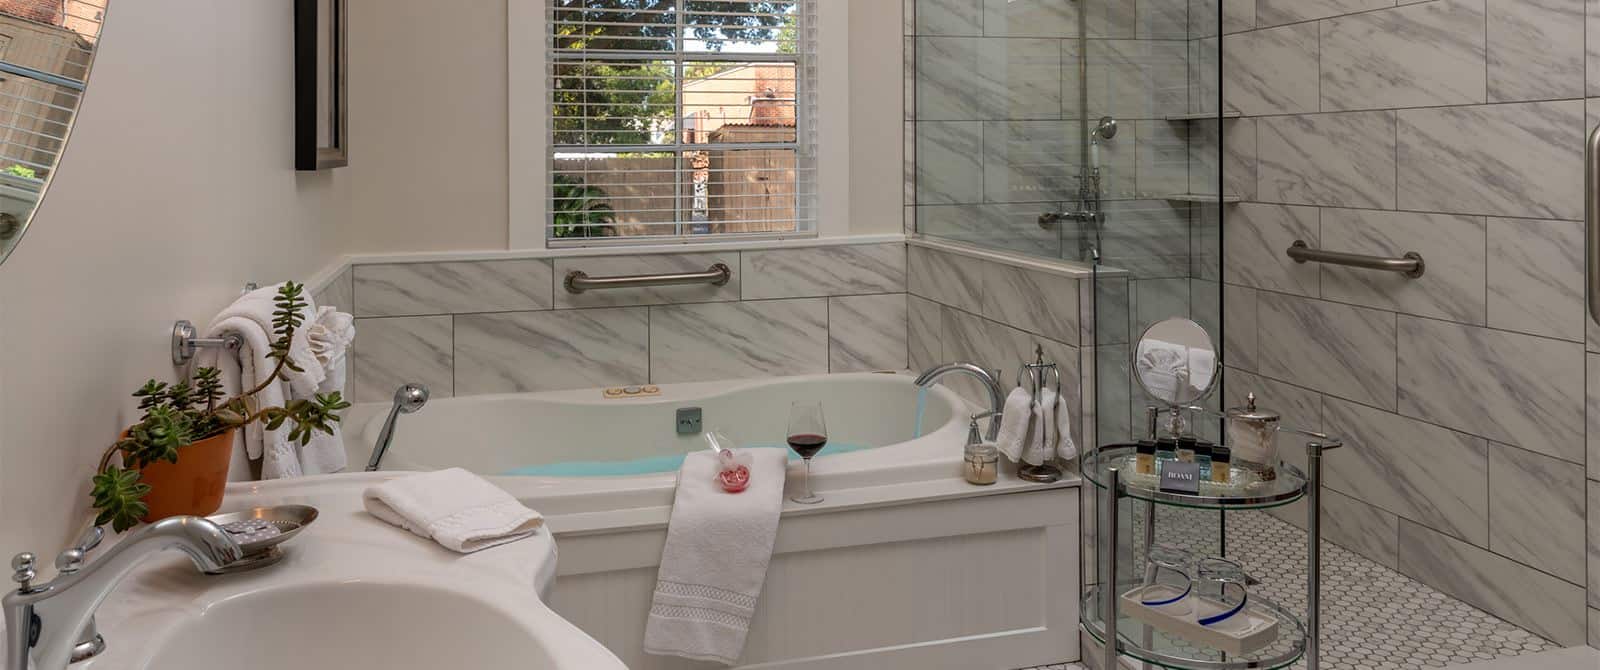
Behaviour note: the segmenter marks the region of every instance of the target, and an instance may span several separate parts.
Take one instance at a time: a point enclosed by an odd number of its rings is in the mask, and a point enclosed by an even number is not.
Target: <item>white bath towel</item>
[[[223,337],[230,333],[239,335],[243,345],[237,354],[240,370],[240,383],[244,390],[256,387],[270,375],[276,363],[267,356],[275,338],[272,322],[275,297],[280,285],[272,285],[248,292],[218,314],[206,329],[207,337]],[[311,350],[304,324],[291,340],[290,359],[303,369],[299,372],[286,370],[287,383],[280,381],[268,385],[256,394],[252,410],[265,406],[283,406],[292,397],[310,397],[325,378],[325,371]],[[261,460],[261,478],[271,479],[304,475],[298,447],[287,439],[288,426],[269,431],[258,421],[245,426],[244,439],[247,457]],[[303,314],[308,324],[317,313],[310,297],[306,296],[307,307]]]
[[[708,450],[689,453],[682,466],[644,639],[646,652],[733,665],[738,662],[764,582],[778,527],[786,466],[786,452],[778,449],[751,449],[750,486],[740,494],[725,493],[715,481],[718,457]]]
[[[451,550],[462,553],[470,553],[530,536],[543,526],[543,517],[488,481],[463,469],[453,468],[392,479],[366,489],[363,495],[365,508],[372,516],[434,541]]]
[[[1070,461],[1078,457],[1078,450],[1072,435],[1073,423],[1071,411],[1067,403],[1065,394],[1055,394],[1054,424],[1057,434],[1054,452],[1055,457],[1063,461]]]
[[[1014,462],[1021,462],[1024,454],[1024,447],[1030,436],[1029,430],[1033,422],[1033,404],[1030,390],[1017,387],[1010,392],[1005,400],[1000,427],[996,440],[996,446],[1007,458]]]
[[[352,315],[325,306],[318,309],[316,319],[306,327],[309,348],[327,374],[315,393],[344,392],[348,359],[347,352],[356,335]],[[348,464],[340,423],[331,423],[332,433],[315,432],[308,443],[298,448],[298,456],[303,474],[309,475],[332,473],[344,470]],[[312,399],[292,392],[291,399]]]

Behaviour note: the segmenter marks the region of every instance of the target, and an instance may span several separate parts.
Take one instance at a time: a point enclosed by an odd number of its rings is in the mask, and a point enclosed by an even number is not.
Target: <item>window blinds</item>
[[[698,235],[770,235],[814,230],[815,134],[814,0],[548,0],[549,39],[550,164],[548,238],[553,245],[594,243],[597,238],[684,237]]]

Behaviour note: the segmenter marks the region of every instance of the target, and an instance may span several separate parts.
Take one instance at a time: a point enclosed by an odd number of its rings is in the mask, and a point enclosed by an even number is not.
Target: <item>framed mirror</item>
[[[1170,406],[1190,405],[1208,396],[1215,388],[1220,377],[1220,362],[1215,344],[1205,329],[1197,323],[1186,318],[1174,317],[1151,325],[1140,337],[1133,351],[1134,379],[1149,396]]]
[[[347,129],[347,0],[294,0],[295,35],[295,161],[297,170],[311,171],[342,167],[348,164]]]
[[[100,37],[108,0],[63,0],[47,2],[0,0],[0,262],[16,248],[55,174],[83,96]]]

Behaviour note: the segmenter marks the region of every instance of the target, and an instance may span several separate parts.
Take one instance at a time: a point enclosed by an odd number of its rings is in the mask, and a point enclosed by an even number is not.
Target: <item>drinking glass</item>
[[[800,401],[792,404],[789,418],[787,443],[805,462],[804,494],[790,498],[798,504],[814,504],[822,502],[823,498],[812,492],[810,481],[811,459],[827,444],[827,432],[821,403]]]

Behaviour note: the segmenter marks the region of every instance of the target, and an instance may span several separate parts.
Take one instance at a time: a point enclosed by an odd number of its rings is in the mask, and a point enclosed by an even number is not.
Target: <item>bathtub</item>
[[[553,608],[615,652],[633,670],[685,670],[703,665],[643,654],[641,640],[678,474],[671,457],[706,447],[702,436],[676,433],[677,410],[699,407],[703,429],[724,433],[742,445],[782,447],[790,403],[801,400],[823,402],[831,443],[851,450],[817,455],[811,485],[826,500],[814,506],[786,502],[772,564],[741,667],[823,670],[939,668],[1007,670],[1078,659],[1078,478],[1047,485],[1024,482],[1005,470],[996,486],[970,486],[959,476],[968,418],[977,409],[941,385],[922,393],[905,374],[858,373],[660,385],[658,395],[609,398],[599,389],[434,399],[416,414],[404,415],[382,465],[386,471],[461,467],[481,473],[545,515],[560,550]],[[388,406],[358,404],[346,417],[346,444],[352,466],[365,465]],[[790,493],[799,488],[803,465],[795,460],[787,471]]]

